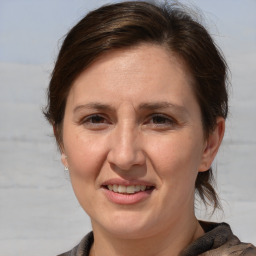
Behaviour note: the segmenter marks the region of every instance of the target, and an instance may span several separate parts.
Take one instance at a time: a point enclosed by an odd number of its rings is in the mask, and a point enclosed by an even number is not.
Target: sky
[[[61,39],[74,24],[86,13],[90,10],[107,3],[118,2],[102,0],[93,1],[83,0],[20,0],[0,0],[0,62],[11,62],[33,64],[51,63],[54,61]],[[255,30],[256,24],[256,0],[217,0],[213,1],[207,0],[195,0],[193,1],[182,1],[182,2],[196,5],[202,10],[214,34],[218,35],[219,39],[227,48],[231,47],[233,51],[242,51],[245,53],[255,50],[256,38],[256,34]],[[220,38],[225,36],[225,41]]]

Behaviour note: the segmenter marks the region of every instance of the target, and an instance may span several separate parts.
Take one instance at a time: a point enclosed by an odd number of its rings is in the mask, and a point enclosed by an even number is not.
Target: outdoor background
[[[41,110],[45,103],[45,92],[49,81],[50,73],[63,37],[72,26],[87,12],[111,1],[63,0],[0,0],[0,241],[1,255],[8,256],[21,255],[32,256],[55,255],[72,248],[90,229],[90,221],[77,202],[68,179],[60,162],[60,157],[54,142],[51,128],[44,119]],[[230,223],[235,234],[243,240],[256,244],[256,79],[256,0],[195,0],[189,2],[200,8],[205,16],[205,23],[218,44],[224,52],[232,74],[231,79],[232,85],[230,106],[231,113],[228,120],[226,136],[215,165],[217,169],[218,190],[222,199],[224,213],[218,211],[211,219]],[[198,210],[198,215],[208,220],[210,216],[204,216],[203,211]]]

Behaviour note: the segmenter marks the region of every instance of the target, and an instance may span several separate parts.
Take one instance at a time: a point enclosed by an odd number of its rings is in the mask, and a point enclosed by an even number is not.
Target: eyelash
[[[168,117],[162,114],[154,114],[153,116],[152,114],[149,121],[151,121],[152,119],[153,123],[153,124],[160,125],[169,124],[173,124],[176,122],[173,119],[173,118]],[[158,123],[156,122],[155,124],[154,119],[154,118],[157,119],[158,119]]]
[[[152,126],[154,127],[152,128],[166,128],[173,127],[177,122],[176,120],[163,114],[151,114],[143,124],[143,125]],[[93,114],[91,115],[86,117],[81,120],[81,124],[94,127],[95,128],[103,128],[102,126],[108,125],[112,123],[107,119],[107,118],[100,114]]]
[[[82,120],[82,123],[85,124],[97,125],[106,124],[107,119],[103,116],[98,114],[95,114],[88,116]],[[96,119],[104,120],[102,121],[104,122],[102,122]],[[97,122],[93,122],[93,120],[95,121]]]

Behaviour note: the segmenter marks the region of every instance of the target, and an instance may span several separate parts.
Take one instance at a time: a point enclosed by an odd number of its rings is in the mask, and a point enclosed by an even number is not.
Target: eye
[[[152,117],[152,123],[157,124],[164,124],[171,123],[171,120],[164,116],[160,115],[156,115]]]
[[[101,117],[103,116],[97,115],[93,115],[88,117],[83,121],[91,123],[96,123],[96,124],[100,123],[104,123],[105,122],[105,118]]]
[[[89,128],[96,129],[103,129],[111,123],[103,116],[98,114],[92,114],[94,115],[90,115],[82,119],[81,122],[83,125]]]
[[[153,128],[158,128],[163,129],[168,128],[166,129],[173,127],[176,123],[176,121],[174,119],[163,114],[154,114],[147,120],[146,124],[149,125],[153,126]]]

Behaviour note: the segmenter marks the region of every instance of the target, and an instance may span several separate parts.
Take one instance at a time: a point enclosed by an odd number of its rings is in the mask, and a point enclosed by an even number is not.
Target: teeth
[[[135,193],[135,186],[127,186],[126,188],[126,192],[131,194],[134,193]]]
[[[114,192],[118,192],[118,185],[113,185],[113,190]],[[110,187],[109,190],[111,190]]]
[[[146,190],[146,186],[142,185],[140,189],[142,190],[140,191],[145,191]]]
[[[113,191],[119,193],[125,193],[132,194],[137,192],[144,191],[147,189],[150,189],[150,186],[140,185],[134,185],[128,186],[113,184],[115,185],[108,185],[107,188],[111,191]]]
[[[136,185],[135,187],[135,191],[138,192],[140,191],[140,185]]]
[[[118,188],[118,192],[121,193],[126,193],[126,187],[122,185],[119,185]]]

